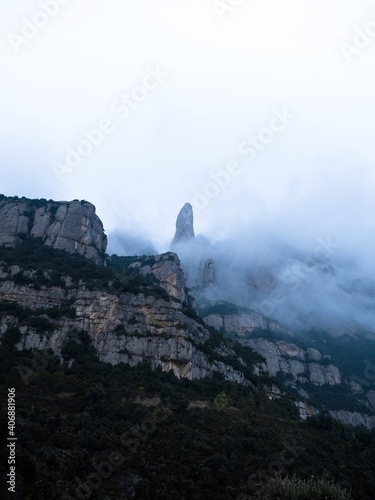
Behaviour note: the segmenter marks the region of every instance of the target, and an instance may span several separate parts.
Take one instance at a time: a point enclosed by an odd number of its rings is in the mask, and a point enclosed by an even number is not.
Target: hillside
[[[372,460],[375,450],[375,434],[372,430],[374,381],[369,364],[375,343],[369,339],[348,337],[334,338],[323,332],[312,332],[297,336],[282,325],[253,311],[228,303],[213,303],[197,309],[194,295],[187,285],[178,255],[171,252],[156,256],[124,257],[103,255],[103,262],[96,263],[79,251],[54,248],[41,238],[27,232],[16,244],[0,246],[0,383],[3,394],[15,387],[17,406],[17,495],[11,498],[37,499],[41,498],[242,499],[261,494],[277,473],[306,480],[313,475],[334,482],[349,491],[354,499],[371,499],[375,483]],[[2,497],[7,493],[4,489],[7,451],[4,446],[1,451]],[[3,429],[8,427],[4,405],[0,414]]]

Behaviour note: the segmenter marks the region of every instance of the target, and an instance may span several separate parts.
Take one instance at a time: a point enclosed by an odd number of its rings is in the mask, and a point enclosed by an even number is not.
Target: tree
[[[229,405],[229,398],[227,394],[223,391],[224,392],[220,392],[216,397],[214,401],[214,404],[217,410],[221,410],[225,408]]]

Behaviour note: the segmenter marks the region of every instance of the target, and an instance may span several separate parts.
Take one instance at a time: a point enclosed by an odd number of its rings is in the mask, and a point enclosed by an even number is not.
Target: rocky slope
[[[236,335],[240,337],[244,337],[258,329],[263,330],[291,334],[288,329],[276,321],[270,319],[255,311],[245,309],[223,301],[218,301],[200,307],[201,314],[206,323],[219,331],[224,331],[230,335]]]
[[[274,376],[280,373],[292,375],[293,379],[303,384],[309,381],[314,384],[319,385],[336,385],[341,383],[342,381],[339,369],[331,364],[322,365],[318,362],[323,358],[317,350],[309,348],[306,351],[300,348],[295,344],[283,341],[272,341],[262,338],[254,338],[241,341],[244,345],[247,345],[259,353],[266,359],[266,363],[259,368]]]
[[[118,284],[111,280],[99,289],[92,289],[82,280],[78,282],[67,275],[63,277],[64,286],[54,286],[50,272],[44,272],[44,286],[39,285],[40,273],[23,269],[18,266],[8,266],[3,263],[0,267],[0,292],[2,303],[8,305],[9,313],[2,313],[0,331],[2,335],[12,326],[18,326],[22,335],[17,348],[44,350],[50,348],[59,356],[69,339],[77,339],[77,333],[82,330],[89,336],[101,360],[113,364],[123,362],[134,365],[146,360],[150,361],[153,367],[159,366],[165,371],[172,370],[177,376],[192,379],[210,376],[215,372],[221,372],[229,380],[244,382],[244,374],[222,361],[226,357],[235,355],[230,349],[222,346],[217,360],[209,360],[202,347],[212,336],[198,316],[181,301],[172,295],[159,297],[151,289],[146,293],[128,292],[119,290]],[[171,266],[170,255],[161,256],[157,268],[161,276],[169,276]],[[16,305],[16,313],[11,313]]]
[[[44,244],[57,249],[65,250],[71,253],[77,253],[98,264],[104,264],[104,256],[107,244],[107,237],[105,236],[102,223],[96,214],[94,205],[86,201],[58,202],[43,200],[29,200],[25,198],[9,198],[1,195],[0,200],[0,245],[15,247],[28,237],[41,238]]]
[[[284,377],[283,386],[297,398],[296,404],[299,410],[300,416],[303,419],[319,414],[319,410],[307,402],[316,391],[319,386],[322,397],[325,390],[328,395],[321,399],[324,401],[323,407],[333,418],[349,425],[356,426],[362,425],[370,430],[375,429],[374,400],[375,391],[366,391],[360,385],[343,377],[338,367],[329,362],[330,356],[323,356],[319,350],[311,347],[304,349],[292,342],[281,340],[269,340],[258,336],[253,338],[240,340],[242,344],[250,347],[264,358],[267,362],[258,364],[258,373],[265,373],[271,376],[280,376]],[[362,411],[333,410],[331,405],[338,405],[336,401],[326,401],[331,391],[331,386],[334,396],[339,391],[344,405],[345,396],[352,402],[358,404],[362,407]]]
[[[337,390],[347,395],[347,399],[355,401],[362,407],[362,411],[350,411],[346,409],[332,410],[329,405],[325,408],[331,416],[345,424],[356,426],[362,425],[369,429],[375,429],[375,418],[373,414],[375,409],[375,391],[363,389],[360,385],[349,378],[343,377],[339,367],[332,363],[330,354],[324,354],[314,347],[301,347],[301,340],[281,324],[253,311],[222,301],[210,303],[200,307],[199,311],[207,324],[228,335],[237,339],[241,344],[249,347],[264,358],[266,362],[255,365],[256,374],[263,374],[280,379],[285,391],[292,393],[297,400],[296,404],[302,419],[317,415],[320,410],[316,408],[310,403],[311,392],[316,393],[315,387],[322,387],[321,391]],[[266,390],[271,399],[282,397],[283,393],[279,390],[270,390],[267,386]]]
[[[95,207],[87,202],[57,202],[42,200],[11,199],[2,197],[0,201],[0,247],[13,248],[15,253],[26,246],[34,256],[33,264],[29,264],[29,255],[2,253],[4,261],[0,257],[0,335],[4,335],[13,328],[19,329],[18,349],[50,349],[62,359],[70,342],[79,344],[79,331],[88,335],[100,359],[113,365],[123,362],[134,365],[146,360],[165,371],[171,370],[179,377],[198,379],[219,372],[227,379],[242,383],[252,383],[253,375],[261,377],[258,388],[265,388],[270,399],[283,397],[287,393],[292,394],[299,409],[301,418],[313,415],[325,407],[335,419],[354,425],[363,425],[370,429],[375,428],[375,390],[371,383],[360,386],[343,374],[340,364],[332,362],[329,355],[312,344],[305,345],[283,325],[257,312],[222,301],[199,303],[200,318],[195,308],[195,299],[186,283],[186,278],[177,255],[171,252],[150,257],[107,257],[108,267],[103,266],[106,240],[101,221],[95,214]],[[178,218],[175,240],[194,240],[191,206],[185,205]],[[199,264],[201,282],[207,291],[215,286],[215,261],[209,259]],[[57,250],[64,250],[74,255],[67,258],[65,253]],[[335,405],[330,404],[330,397],[335,398]],[[232,346],[235,339],[240,350]],[[54,254],[45,255],[46,248]]]
[[[184,304],[189,307],[195,308],[195,300],[193,295],[189,289],[186,286],[185,278],[181,268],[181,264],[178,257],[175,253],[169,252],[164,254],[149,257],[137,260],[128,267],[135,270],[143,276],[147,278],[154,277],[162,288],[172,297],[180,301]]]

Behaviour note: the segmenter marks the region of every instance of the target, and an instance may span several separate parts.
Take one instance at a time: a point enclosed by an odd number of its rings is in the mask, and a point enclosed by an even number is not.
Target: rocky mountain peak
[[[45,245],[72,253],[77,253],[98,264],[103,264],[107,243],[107,238],[104,232],[103,224],[95,212],[95,206],[86,201],[57,202],[44,200],[32,200],[25,198],[0,196],[0,245],[16,248],[24,239],[32,237],[41,239]]]
[[[194,222],[193,209],[191,203],[185,203],[178,215],[176,222],[176,230],[175,235],[172,242],[172,246],[176,244],[189,241],[195,239],[194,226]]]

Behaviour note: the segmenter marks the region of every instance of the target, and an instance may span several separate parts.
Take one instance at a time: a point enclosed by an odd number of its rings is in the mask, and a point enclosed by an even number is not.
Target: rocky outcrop
[[[200,295],[204,289],[207,298],[213,291],[216,280],[216,265],[214,261],[211,257],[213,248],[209,240],[204,236],[199,234],[195,237],[194,226],[194,220],[193,209],[190,203],[186,203],[180,211],[177,217],[176,224],[176,231],[170,247],[172,251],[177,253],[181,261],[187,284],[192,289],[196,290]]]
[[[185,243],[195,238],[194,228],[193,211],[191,203],[186,203],[180,211],[177,218],[176,223],[176,230],[175,235],[172,242],[172,248],[176,245],[181,243]]]
[[[223,361],[223,355],[234,356],[233,352],[222,348],[217,361],[208,358],[199,347],[210,338],[210,333],[203,325],[185,312],[186,307],[179,301],[129,293],[113,293],[105,291],[87,289],[84,284],[72,286],[70,278],[64,277],[65,287],[42,286],[38,289],[15,283],[13,279],[15,273],[30,278],[30,271],[26,271],[0,266],[0,293],[3,301],[8,301],[36,312],[44,309],[42,329],[31,322],[18,321],[17,315],[9,314],[1,318],[0,333],[5,333],[8,327],[19,325],[22,336],[17,348],[45,350],[51,348],[57,355],[61,355],[62,349],[69,338],[78,342],[78,332],[82,331],[88,334],[101,360],[113,364],[124,362],[134,366],[142,361],[148,360],[154,368],[159,366],[166,371],[172,370],[176,376],[191,379],[201,378],[220,371],[228,381],[244,382],[245,378],[242,373]],[[52,308],[68,306],[76,312],[74,317],[67,315],[57,319],[47,312]]]
[[[102,223],[96,214],[94,205],[85,201],[57,202],[42,200],[30,200],[23,198],[19,199],[3,197],[0,203],[0,245],[16,248],[25,238],[33,237],[41,239],[45,245],[73,253],[77,253],[98,264],[103,264],[107,242]]]
[[[341,383],[341,378],[340,373],[338,368],[332,365],[324,366],[320,365],[316,363],[310,363],[307,365],[309,373],[309,378],[311,382],[317,385],[329,384],[330,385],[337,385]]]
[[[300,401],[296,401],[295,404],[297,406],[301,420],[305,420],[310,417],[315,416],[319,414],[319,411],[310,405],[309,405],[305,402]]]
[[[202,283],[203,287],[212,287],[215,283],[216,271],[215,267],[215,263],[212,259],[208,259],[204,264],[203,266],[202,279]]]
[[[346,425],[358,427],[356,426],[363,426],[369,430],[375,429],[375,416],[368,415],[359,413],[342,410],[337,410],[335,411],[329,411],[330,415],[335,419]]]
[[[321,352],[316,349],[312,348],[308,348],[306,351],[306,355],[309,359],[313,361],[320,362],[322,358]]]
[[[261,365],[262,370],[271,376],[275,376],[280,372],[292,375],[294,379],[300,378],[304,373],[306,369],[304,363],[300,360],[304,358],[298,359],[299,356],[296,356],[297,359],[286,359],[283,356],[282,350],[277,346],[277,344],[262,338],[252,339],[242,340],[241,343],[248,346],[265,358],[266,363]]]
[[[352,412],[344,410],[329,410],[328,413],[333,419],[338,421],[345,425],[353,427],[357,427],[362,426],[369,430],[375,430],[375,416],[373,416],[356,412]],[[300,419],[305,420],[310,417],[319,415],[320,411],[310,405],[305,401],[296,401],[295,404],[299,411]]]
[[[341,377],[339,369],[333,365],[323,365],[316,363],[307,362],[311,355],[311,350],[304,350],[292,343],[281,341],[272,341],[260,338],[241,340],[241,343],[250,347],[264,357],[266,361],[266,365],[260,367],[271,376],[276,376],[279,372],[292,375],[294,380],[304,383],[308,381],[316,385],[337,385],[341,383]],[[321,358],[319,351],[314,350],[314,357],[318,358],[318,352]]]
[[[215,328],[219,331],[223,329],[229,334],[243,337],[257,329],[268,330],[283,333],[289,333],[288,330],[277,322],[266,318],[262,315],[254,311],[247,312],[242,312],[227,314],[221,314],[217,313],[204,316],[204,319],[207,324]]]
[[[149,278],[152,276],[157,280],[159,285],[171,296],[180,301],[189,307],[195,308],[195,303],[193,295],[187,287],[185,279],[178,256],[175,253],[169,252],[164,254],[149,257],[145,259],[143,258],[135,262],[129,266],[130,268],[138,271],[142,276]]]

